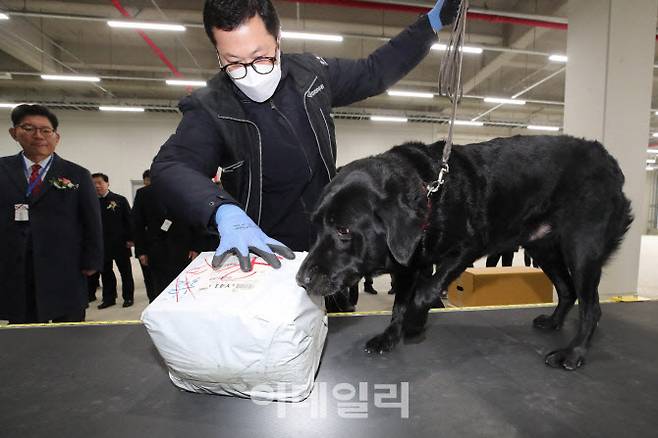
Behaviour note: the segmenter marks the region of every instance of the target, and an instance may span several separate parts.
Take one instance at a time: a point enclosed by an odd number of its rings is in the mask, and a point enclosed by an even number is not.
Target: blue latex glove
[[[240,207],[230,204],[225,204],[218,208],[215,217],[218,231],[220,235],[220,244],[215,253],[212,263],[213,268],[220,267],[231,254],[235,254],[238,258],[242,272],[249,272],[252,267],[248,252],[253,252],[275,268],[280,268],[281,263],[275,254],[275,252],[288,259],[294,259],[295,255],[288,247],[274,239],[269,238]]]
[[[427,14],[431,25],[435,32],[437,32],[443,27],[453,23],[458,13],[461,0],[438,0],[433,9]]]

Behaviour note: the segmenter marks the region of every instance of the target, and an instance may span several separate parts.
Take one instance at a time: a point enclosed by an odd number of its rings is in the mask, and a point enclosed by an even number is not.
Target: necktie
[[[39,173],[41,168],[40,164],[35,164],[31,166],[32,171],[29,180],[29,185],[32,185],[36,181],[37,181],[32,190],[31,195],[36,195],[40,192],[42,183]]]

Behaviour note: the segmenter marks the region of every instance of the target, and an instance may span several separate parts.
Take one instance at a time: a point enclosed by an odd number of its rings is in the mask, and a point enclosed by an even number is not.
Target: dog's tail
[[[606,243],[604,250],[604,263],[618,250],[622,243],[625,235],[629,229],[634,219],[630,200],[621,191],[619,200],[613,213],[608,228],[608,236],[610,236]]]

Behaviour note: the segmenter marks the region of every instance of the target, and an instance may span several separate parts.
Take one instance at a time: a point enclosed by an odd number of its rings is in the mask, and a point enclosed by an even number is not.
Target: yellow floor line
[[[50,323],[28,324],[16,324],[0,326],[0,330],[5,329],[45,328],[61,327],[84,326],[102,326],[125,325],[134,325],[143,323],[139,320],[115,320],[111,321],[95,321],[81,322],[59,323]]]
[[[484,306],[462,307],[453,307],[430,309],[430,313],[465,312],[516,309],[531,308],[554,307],[557,303],[537,303],[535,304],[526,304],[504,305]],[[658,301],[658,299],[654,299],[629,295],[624,296],[616,296],[606,300],[601,300],[600,303],[622,303],[635,302]],[[332,317],[368,316],[377,315],[391,315],[391,310],[385,311],[371,311],[357,312],[329,313],[328,315]]]
[[[0,326],[0,330],[7,329],[46,328],[82,326],[102,326],[125,325],[135,325],[142,324],[142,320],[117,320],[115,321],[99,321],[60,323],[26,324],[17,324]],[[429,313],[471,312],[480,311],[516,309],[551,307],[555,306],[555,303],[538,303],[536,304],[498,305],[494,306],[452,307],[437,309],[431,309]],[[658,299],[649,298],[632,295],[624,295],[622,296],[614,296],[609,299],[599,301],[602,303],[628,303],[637,302],[658,301]],[[391,315],[392,311],[388,310],[384,311],[367,311],[359,312],[327,313],[331,317],[349,317],[372,316],[382,316]]]

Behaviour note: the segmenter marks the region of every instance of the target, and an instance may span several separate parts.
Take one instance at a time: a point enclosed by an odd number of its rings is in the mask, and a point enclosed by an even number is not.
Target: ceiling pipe
[[[544,19],[528,18],[524,17],[520,14],[515,14],[505,15],[499,12],[490,12],[482,10],[469,10],[467,17],[468,19],[491,22],[492,23],[504,23],[563,30],[567,30],[567,24],[565,19]],[[288,2],[328,5],[352,8],[401,12],[417,14],[427,13],[430,8],[428,7],[372,1],[367,0],[283,0]]]
[[[145,32],[141,30],[137,30],[137,32],[152,50],[155,54],[169,69],[175,77],[180,78],[184,78],[184,75],[177,70],[177,69],[160,48],[147,36]],[[124,17],[132,19],[133,18],[129,12],[122,6],[120,0],[110,0],[114,6]]]
[[[568,24],[566,19],[558,18],[543,19],[531,18],[527,18],[520,14],[511,13],[508,15],[502,12],[491,12],[483,10],[470,10],[467,14],[467,18],[472,20],[485,21],[498,24],[502,23],[560,30],[568,30]],[[405,4],[387,3],[368,0],[282,0],[290,2],[314,4],[339,6],[343,7],[402,12],[418,14],[427,13],[430,8]],[[658,42],[658,32],[655,37]]]

